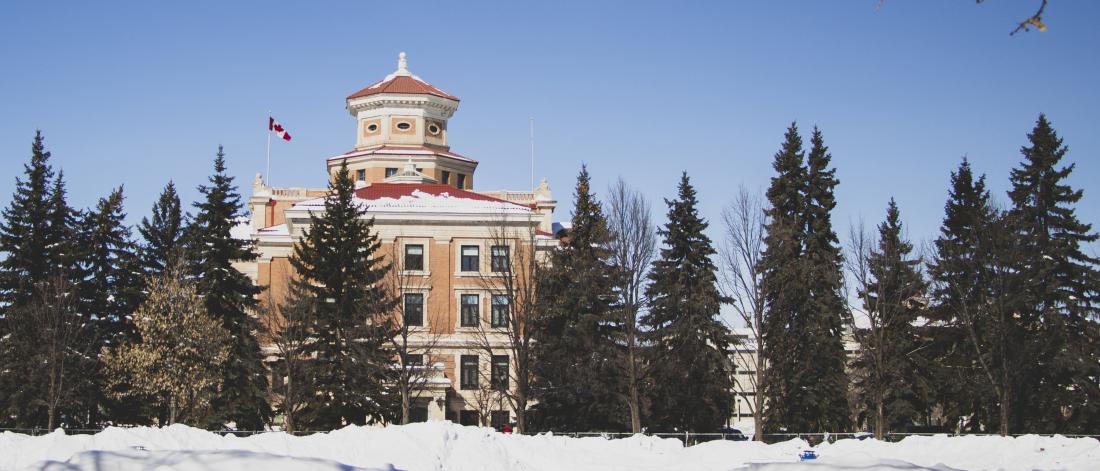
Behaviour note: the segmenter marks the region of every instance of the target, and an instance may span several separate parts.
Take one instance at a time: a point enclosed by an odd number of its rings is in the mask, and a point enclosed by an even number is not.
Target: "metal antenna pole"
[[[535,136],[534,132],[535,121],[532,116],[530,119],[530,188],[534,189],[534,176],[535,154]]]

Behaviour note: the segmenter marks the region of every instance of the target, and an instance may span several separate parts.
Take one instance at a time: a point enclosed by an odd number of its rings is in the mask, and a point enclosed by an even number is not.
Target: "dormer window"
[[[385,178],[388,178],[393,176],[397,174],[398,170],[397,168],[385,168]]]
[[[450,172],[445,170],[441,172],[441,183],[445,185],[449,185],[450,183]]]
[[[358,169],[356,172],[356,180],[359,181],[365,181],[366,177],[366,173],[365,169]]]
[[[465,179],[466,175],[464,174],[458,174],[456,178],[456,187],[459,189],[464,189],[465,187]]]

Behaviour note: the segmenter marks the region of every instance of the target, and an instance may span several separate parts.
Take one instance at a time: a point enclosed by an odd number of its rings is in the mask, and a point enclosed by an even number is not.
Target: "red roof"
[[[406,75],[391,75],[382,80],[348,96],[348,100],[362,97],[385,93],[400,94],[424,94],[431,95],[459,102],[459,98],[447,93],[420,79],[414,76]]]
[[[453,198],[458,198],[501,203],[508,203],[518,206],[524,207],[528,206],[470,191],[457,188],[451,185],[439,184],[379,183],[375,183],[356,190],[355,195],[359,198],[367,200],[375,200],[385,198],[397,199],[406,196],[413,196],[414,190],[434,196],[448,195]]]
[[[329,157],[328,160],[336,160],[371,155],[431,155],[447,157],[468,162],[477,163],[477,161],[459,154],[442,149],[424,146],[407,146],[382,145],[359,150],[354,150],[335,156]]]

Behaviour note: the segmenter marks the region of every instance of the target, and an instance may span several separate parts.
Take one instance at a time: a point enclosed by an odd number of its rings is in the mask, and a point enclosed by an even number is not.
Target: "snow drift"
[[[896,470],[1009,469],[1095,469],[1100,461],[1100,441],[1084,438],[1026,436],[1017,438],[985,437],[911,437],[897,443],[845,440],[815,448],[820,458],[811,463],[798,463],[798,455],[809,446],[799,439],[765,446],[761,443],[716,441],[684,448],[678,440],[641,436],[612,440],[600,438],[571,438],[549,435],[528,436],[501,434],[486,428],[464,427],[441,421],[383,428],[351,426],[328,433],[299,437],[277,432],[248,437],[224,436],[181,425],[159,428],[110,428],[94,435],[66,435],[60,431],[37,437],[11,433],[0,434],[0,469],[97,470],[173,469],[178,470],[241,469],[265,470],[317,469],[348,470],[617,470],[681,470],[892,469]]]

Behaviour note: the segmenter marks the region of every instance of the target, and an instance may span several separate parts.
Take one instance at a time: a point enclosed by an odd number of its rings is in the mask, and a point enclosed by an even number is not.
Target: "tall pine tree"
[[[42,134],[39,130],[33,139],[30,162],[24,165],[24,176],[16,179],[16,190],[8,207],[4,209],[0,223],[0,348],[0,425],[21,427],[46,426],[50,419],[40,400],[46,393],[38,360],[42,346],[36,340],[39,327],[28,314],[35,297],[35,288],[50,283],[52,277],[66,277],[75,279],[78,275],[72,266],[74,259],[74,213],[66,202],[63,178],[56,178],[49,163],[50,153],[46,151]]]
[[[182,254],[182,242],[181,238],[184,228],[180,200],[175,188],[174,183],[170,181],[166,186],[153,207],[151,217],[147,218],[143,217],[138,229],[144,241],[141,245],[139,251],[141,264],[144,271],[149,274],[157,274],[161,273]]]
[[[845,368],[847,362],[843,342],[844,319],[849,316],[842,290],[842,257],[838,239],[831,222],[831,212],[836,206],[834,191],[839,182],[835,177],[835,169],[830,168],[831,158],[819,129],[815,127],[811,137],[811,148],[807,158],[804,217],[805,242],[803,260],[805,267],[802,274],[806,292],[806,304],[801,311],[805,318],[799,337],[802,344],[800,360],[803,366],[802,392],[811,431],[849,430],[851,420],[848,399],[849,383]]]
[[[677,200],[665,200],[669,207],[667,224],[658,232],[663,238],[663,247],[649,274],[650,284],[645,291],[651,305],[639,321],[648,329],[650,376],[652,380],[650,423],[653,429],[662,431],[687,430],[698,432],[716,431],[729,418],[732,401],[732,367],[729,357],[732,338],[728,328],[719,320],[722,298],[717,287],[716,268],[712,258],[716,253],[710,240],[704,233],[709,224],[698,214],[696,193],[685,171],[680,181]]]
[[[765,311],[762,326],[765,360],[769,366],[765,376],[761,393],[765,395],[764,433],[773,433],[785,430],[800,430],[807,425],[803,419],[797,380],[800,366],[796,360],[802,347],[794,333],[800,329],[801,310],[805,302],[805,293],[799,288],[802,278],[800,261],[804,236],[802,219],[805,203],[804,191],[806,176],[801,138],[793,122],[785,134],[784,144],[774,158],[773,167],[776,172],[766,193],[768,201],[765,249],[761,258],[762,290],[765,301]]]
[[[187,229],[187,263],[209,315],[221,322],[223,328],[231,334],[230,358],[223,367],[224,376],[221,389],[212,405],[215,420],[235,422],[239,429],[260,430],[271,416],[271,409],[267,399],[268,384],[261,351],[255,333],[258,329],[256,319],[249,313],[258,303],[256,296],[260,291],[248,277],[233,267],[233,262],[248,262],[257,259],[251,241],[233,238],[230,231],[242,213],[241,198],[231,176],[227,175],[223,150],[220,145],[214,163],[214,173],[209,179],[209,184],[198,187],[204,198],[194,204],[197,211],[194,221]]]
[[[108,196],[100,199],[94,209],[85,212],[81,224],[82,228],[83,270],[87,277],[82,284],[83,312],[96,322],[100,336],[100,346],[109,348],[122,343],[135,341],[136,337],[131,316],[141,299],[140,288],[140,270],[129,227],[125,225],[125,215],[123,207],[123,188],[119,187],[111,192]]]
[[[1026,396],[1019,410],[1025,414],[1021,429],[1031,432],[1083,433],[1100,429],[1100,389],[1096,386],[1100,373],[1100,327],[1097,322],[1100,299],[1100,260],[1084,253],[1080,245],[1095,242],[1098,238],[1090,224],[1079,222],[1074,207],[1084,194],[1065,183],[1075,166],[1060,166],[1067,149],[1045,116],[1041,114],[1028,137],[1031,144],[1020,149],[1025,159],[1011,174],[1009,220],[1019,241],[1020,260],[1015,272],[1022,290],[1018,313],[1025,325],[1034,326],[1028,338],[1037,343],[1036,358],[1041,364],[1037,378],[1030,378],[1035,389],[1033,393]]]
[[[309,320],[308,331],[313,340],[304,346],[302,354],[310,359],[303,388],[313,389],[302,393],[307,405],[298,419],[300,428],[329,429],[349,424],[362,424],[392,419],[394,392],[391,387],[395,354],[389,346],[395,327],[388,315],[397,302],[381,283],[391,266],[384,263],[379,250],[381,243],[373,227],[374,222],[355,198],[353,182],[345,165],[333,176],[321,215],[311,214],[309,231],[295,246],[291,263],[297,274],[292,292],[299,291],[312,299],[317,311]]]
[[[950,189],[940,233],[934,243],[936,252],[928,264],[932,305],[926,315],[933,321],[928,328],[933,341],[930,354],[939,366],[933,370],[938,385],[932,398],[941,408],[949,424],[961,417],[968,417],[962,428],[973,433],[1001,423],[1013,401],[1007,396],[1013,392],[1005,380],[1024,371],[1022,348],[1005,348],[1008,338],[1018,337],[1016,326],[1003,320],[994,307],[1005,299],[1001,292],[1005,279],[998,280],[998,267],[1004,265],[995,235],[1006,232],[998,226],[1000,215],[992,206],[984,175],[975,178],[969,162],[964,158],[959,167],[950,177]],[[1020,342],[1010,342],[1015,346],[1020,347]]]
[[[546,269],[540,275],[540,308],[532,351],[534,376],[533,394],[538,402],[531,414],[534,428],[545,430],[612,431],[629,430],[629,413],[626,401],[626,388],[619,373],[624,354],[612,338],[620,327],[616,313],[618,298],[615,292],[615,283],[621,273],[611,262],[607,224],[601,205],[592,193],[587,169],[583,165],[577,179],[571,230],[559,250],[554,252]]]
[[[842,332],[845,309],[841,293],[840,252],[829,214],[835,205],[833,194],[837,181],[829,164],[831,159],[820,132],[815,129],[809,159],[805,154],[796,123],[786,130],[784,142],[773,163],[776,173],[766,194],[770,204],[768,209],[764,253],[761,259],[762,289],[766,305],[762,329],[768,370],[765,375],[763,389],[767,403],[764,415],[765,433],[775,433],[781,431],[818,432],[848,429],[850,423]]]
[[[923,358],[922,347],[915,322],[924,309],[925,284],[919,271],[920,260],[910,256],[913,246],[904,238],[898,207],[892,198],[888,205],[886,220],[880,224],[878,246],[867,254],[865,264],[869,276],[859,294],[870,325],[860,331],[861,348],[853,365],[864,373],[854,385],[861,404],[861,416],[873,429],[877,438],[882,439],[888,431],[902,431],[909,425],[914,423],[925,409],[930,386],[924,374],[927,362]]]

